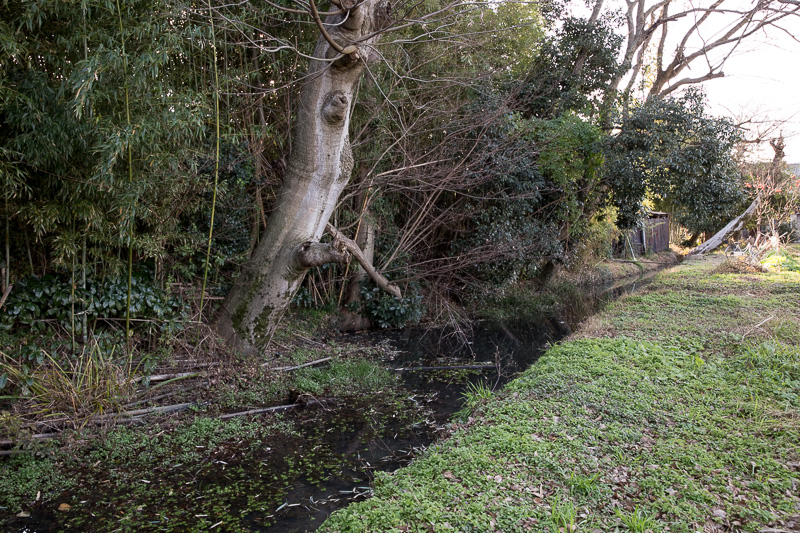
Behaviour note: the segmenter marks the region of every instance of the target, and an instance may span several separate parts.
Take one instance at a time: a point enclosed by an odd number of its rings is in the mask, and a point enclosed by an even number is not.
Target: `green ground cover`
[[[621,299],[590,320],[568,341],[553,347],[539,362],[495,396],[472,392],[472,411],[452,426],[452,436],[430,449],[409,467],[376,478],[373,497],[336,513],[323,525],[322,531],[649,531],[794,531],[800,527],[800,272],[749,273],[712,260],[685,263],[662,274],[642,292]]]

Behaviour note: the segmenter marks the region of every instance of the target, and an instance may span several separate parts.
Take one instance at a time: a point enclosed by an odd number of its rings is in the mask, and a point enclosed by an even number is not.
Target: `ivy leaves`
[[[72,321],[73,313],[86,314],[89,323],[99,319],[119,319],[124,317],[127,303],[127,278],[123,275],[103,278],[91,276],[85,288],[73,286],[72,279],[49,275],[41,277],[31,277],[16,284],[5,305],[5,311],[0,322],[0,329],[8,331],[14,328],[24,328],[29,331],[44,332],[51,321],[68,330],[73,327]],[[163,321],[174,320],[181,315],[183,307],[178,299],[157,288],[143,273],[134,273],[132,280],[131,315]],[[81,320],[75,320],[76,333],[81,333]]]

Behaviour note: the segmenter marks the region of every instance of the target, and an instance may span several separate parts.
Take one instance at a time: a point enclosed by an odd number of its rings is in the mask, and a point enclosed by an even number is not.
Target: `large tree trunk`
[[[328,17],[315,50],[306,81],[302,88],[297,114],[293,148],[288,160],[285,180],[278,194],[276,205],[257,247],[222,306],[216,323],[218,332],[227,343],[246,353],[256,353],[265,347],[309,268],[330,262],[344,262],[349,257],[340,241],[324,245],[318,242],[352,171],[353,163],[348,134],[349,118],[355,90],[383,23],[388,17],[388,4],[381,0],[367,0],[360,4],[341,2],[346,14]],[[317,14],[312,0],[312,11]]]

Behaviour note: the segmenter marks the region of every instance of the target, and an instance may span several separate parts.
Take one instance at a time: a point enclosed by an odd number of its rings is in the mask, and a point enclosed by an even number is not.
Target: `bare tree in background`
[[[624,0],[625,40],[620,71],[610,87],[612,93],[619,90],[623,81],[627,81],[623,91],[629,93],[650,66],[648,97],[667,95],[680,88],[725,76],[724,65],[734,53],[742,51],[754,38],[771,33],[783,33],[797,40],[797,35],[788,29],[788,24],[800,14],[800,4],[792,0],[759,0],[744,2],[737,0],[703,0],[696,2],[684,3],[673,0]],[[595,13],[605,0],[598,0],[594,7]]]

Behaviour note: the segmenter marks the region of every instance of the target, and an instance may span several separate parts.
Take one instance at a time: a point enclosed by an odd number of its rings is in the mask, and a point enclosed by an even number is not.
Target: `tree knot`
[[[342,91],[336,90],[328,93],[325,97],[322,107],[322,115],[326,122],[332,125],[340,125],[344,120],[348,111],[349,103],[347,97]]]
[[[342,241],[334,238],[333,242],[324,244],[319,242],[307,241],[301,244],[296,253],[296,260],[303,269],[319,266],[330,263],[345,264],[349,261],[350,255]]]

